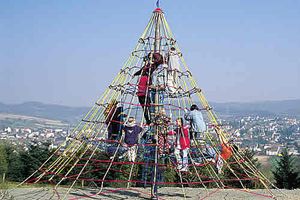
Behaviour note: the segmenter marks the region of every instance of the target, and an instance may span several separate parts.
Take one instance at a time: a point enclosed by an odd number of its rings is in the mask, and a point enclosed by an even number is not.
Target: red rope
[[[138,104],[137,102],[137,104],[130,102],[122,102],[122,104],[125,104],[139,107],[143,107],[158,106],[163,106],[161,105],[166,106],[172,106],[178,108],[176,109],[167,108],[167,107],[164,109],[169,110],[183,110],[186,108],[182,108],[182,107],[171,104],[151,104],[153,103],[149,104]]]
[[[90,159],[90,161],[94,162],[99,163],[99,162],[104,164],[111,163],[111,162],[116,165],[129,165],[136,164],[143,165],[147,164],[150,165],[165,166],[171,166],[167,164],[157,164],[153,163],[137,162],[132,162],[128,161],[124,162],[126,161],[118,162],[112,162],[112,160],[104,160]],[[87,159],[81,159],[84,160],[89,160]]]
[[[76,180],[81,180],[99,182],[116,183],[144,183],[149,184],[166,185],[196,185],[200,184],[211,183],[222,182],[222,181],[226,182],[230,182],[244,180],[257,180],[257,178],[233,179],[228,179],[212,180],[202,181],[184,182],[156,182],[140,180],[107,180],[99,179],[85,178],[81,178]]]

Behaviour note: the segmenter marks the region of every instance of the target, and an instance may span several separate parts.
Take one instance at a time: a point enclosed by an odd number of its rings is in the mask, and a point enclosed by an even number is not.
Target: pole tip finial
[[[154,12],[162,12],[162,9],[160,7],[160,0],[157,0],[156,5],[156,10],[155,8]]]
[[[161,8],[160,7],[160,0],[157,0],[156,5],[156,9],[152,12],[156,13],[154,12],[161,13],[163,12]]]
[[[157,8],[161,7],[160,6],[159,1],[161,0],[157,0],[156,5]]]
[[[162,9],[158,8],[157,8],[152,12],[162,12]]]

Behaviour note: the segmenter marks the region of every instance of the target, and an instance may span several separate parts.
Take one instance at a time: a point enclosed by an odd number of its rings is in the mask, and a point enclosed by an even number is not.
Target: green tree
[[[7,176],[8,180],[13,181],[17,181],[19,182],[25,179],[26,177],[22,174],[24,174],[23,170],[24,168],[24,164],[21,160],[21,157],[19,152],[15,151],[13,152],[11,152],[8,156],[9,167],[8,168],[8,174]]]
[[[24,151],[22,147],[1,141],[0,146],[0,178],[5,172],[6,176],[6,179],[10,181],[22,181],[34,172],[35,170],[39,168],[42,163],[49,157],[50,153],[48,149],[49,144],[45,143],[39,146],[30,146],[28,151]]]
[[[27,177],[31,175],[34,171],[38,169],[42,164],[50,155],[50,151],[48,149],[49,144],[47,143],[45,143],[41,145],[32,145],[30,146],[28,151],[24,151],[20,153],[20,159],[23,164],[22,168],[23,173],[23,177]]]
[[[5,148],[5,145],[4,144],[0,144],[0,177],[2,177],[2,175],[7,173],[8,168],[7,155]]]
[[[20,153],[22,150],[22,149],[9,143],[3,143],[2,145],[4,146],[6,153],[7,162],[7,166],[8,166],[6,179],[10,181],[21,181],[23,177],[22,175],[23,173],[23,164],[21,161],[20,157]]]
[[[295,165],[294,162],[295,158],[291,155],[288,154],[288,150],[286,149],[284,149],[282,153],[282,157],[277,161],[277,165],[274,171],[272,171],[275,181],[275,185],[279,188],[292,189],[299,188],[300,186],[300,173],[296,171]]]

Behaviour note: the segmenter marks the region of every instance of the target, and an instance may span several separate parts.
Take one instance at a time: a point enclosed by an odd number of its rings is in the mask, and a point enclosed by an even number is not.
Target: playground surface
[[[184,188],[186,196],[183,195],[182,188],[178,187],[165,187],[159,189],[158,195],[160,200],[168,200],[187,199],[191,200],[198,199],[208,199],[212,200],[227,199],[225,200],[234,199],[254,199],[256,200],[271,199],[267,190],[263,189],[242,191],[243,190],[231,189],[214,189],[192,188]],[[97,195],[98,190],[92,189],[72,189],[70,193],[66,199],[72,200],[83,199],[114,199],[118,200],[129,199],[150,199],[149,188],[118,188],[120,189],[112,188],[104,188],[102,193]],[[30,199],[63,199],[64,195],[68,189],[64,188],[60,188],[55,191],[51,188],[19,188],[2,192],[5,196],[2,195],[3,199],[13,199],[17,200]],[[296,190],[271,190],[274,194],[278,200],[300,200],[300,189]]]

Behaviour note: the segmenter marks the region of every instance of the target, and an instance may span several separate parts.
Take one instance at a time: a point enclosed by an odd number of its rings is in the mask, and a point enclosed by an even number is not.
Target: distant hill
[[[300,119],[300,99],[296,99],[298,100],[293,100],[271,101],[254,102],[244,103],[237,102],[225,103],[212,103],[212,107],[213,106],[215,111],[216,111],[222,115],[235,116],[253,115],[268,116],[290,116],[299,117]]]
[[[26,103],[18,104],[6,104],[0,103],[0,113],[7,113],[21,115],[31,116],[49,119],[58,120],[69,123],[73,123],[81,119],[85,113],[89,110],[89,107],[73,107],[51,104],[46,104],[38,102],[24,102]]]
[[[272,116],[289,116],[300,117],[300,99],[298,100],[269,101],[260,102],[242,103],[237,102],[227,103],[211,103],[214,109],[219,115],[229,117],[233,117],[249,115]],[[38,102],[27,102],[20,104],[6,104],[0,103],[0,113],[6,113],[18,115],[23,115],[55,120],[59,120],[63,122],[70,123],[75,123],[79,121],[86,114],[90,108],[88,107],[73,107],[60,105],[50,104],[46,104]]]
[[[61,122],[63,121],[57,120],[47,119],[38,117],[21,115],[12,114],[4,113],[0,113],[0,128],[3,128],[8,126],[13,127],[57,127],[55,128],[62,127],[67,127],[70,125],[66,123]]]

